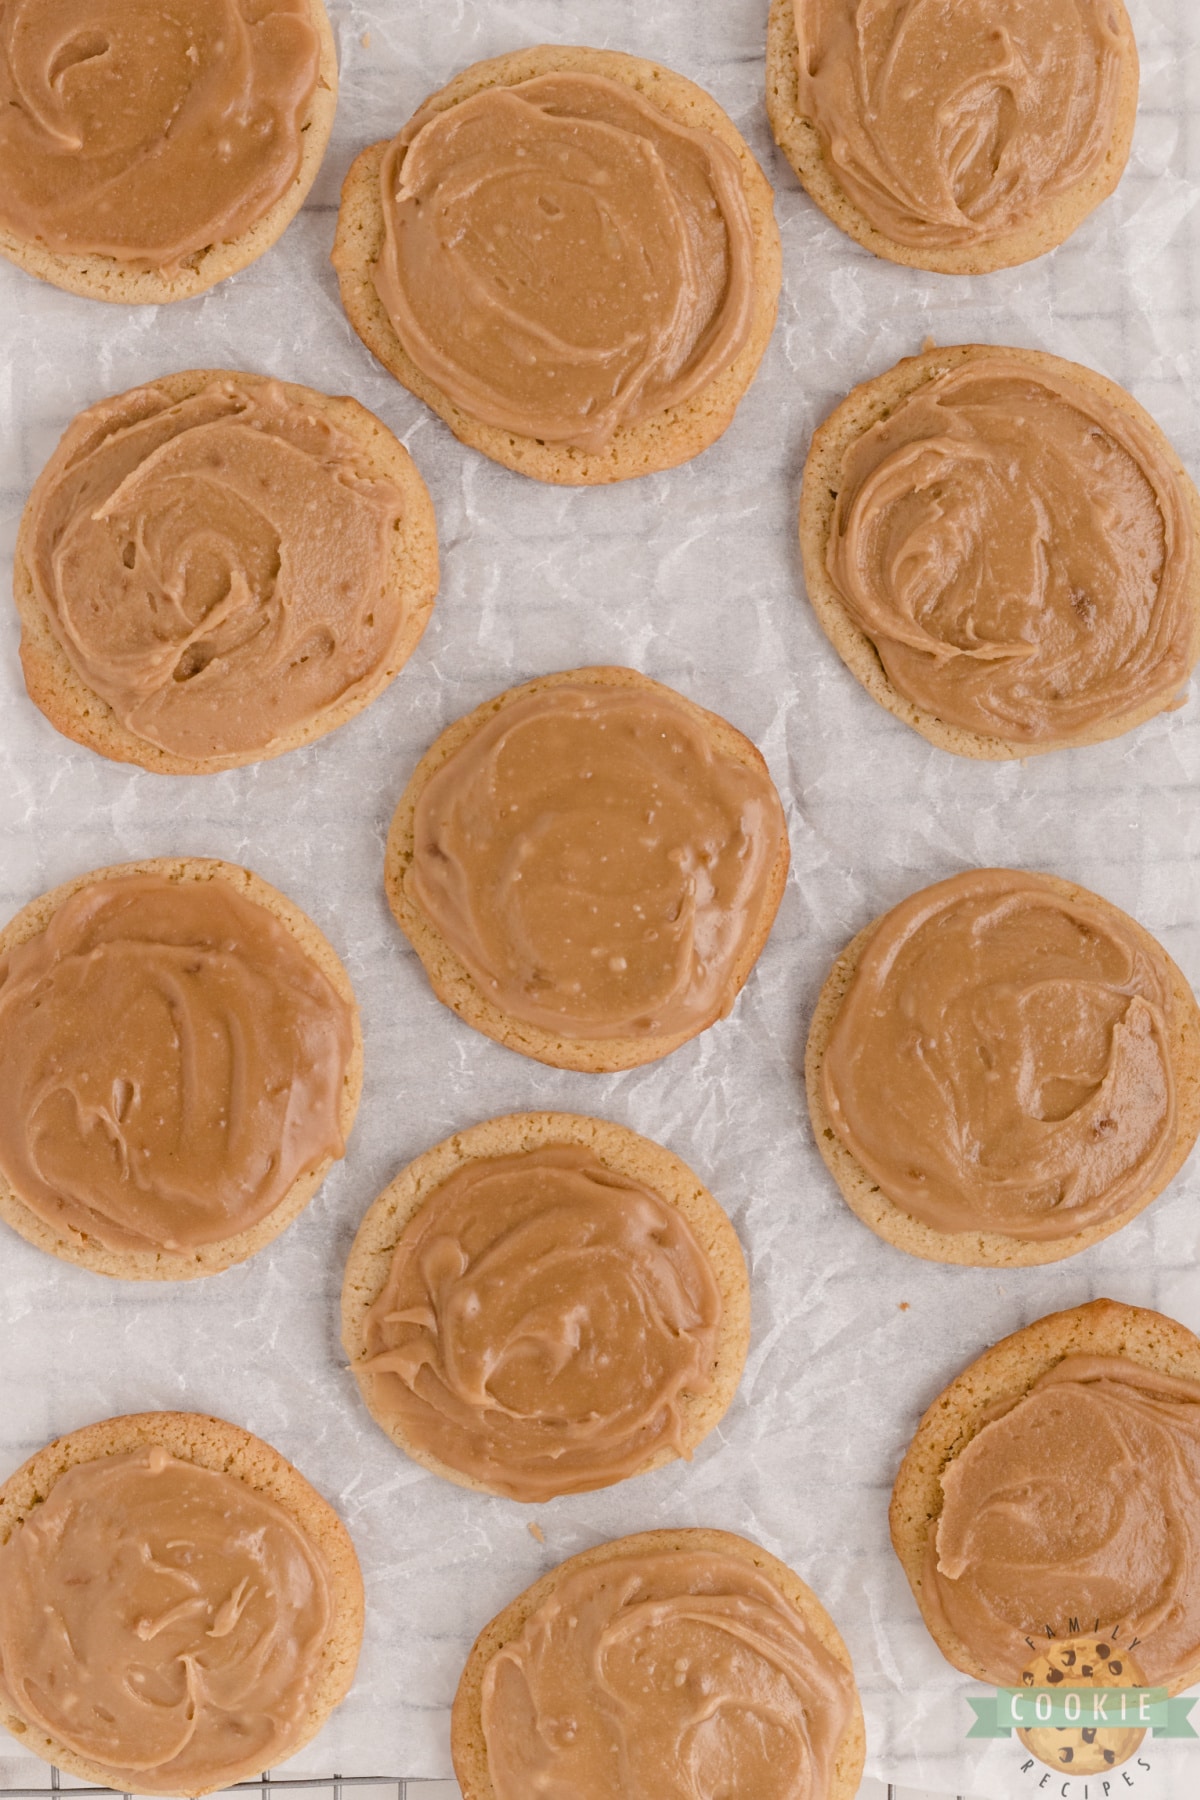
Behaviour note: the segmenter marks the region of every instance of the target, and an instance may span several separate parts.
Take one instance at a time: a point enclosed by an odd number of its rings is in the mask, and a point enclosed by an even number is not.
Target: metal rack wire
[[[241,1783],[224,1792],[270,1800],[274,1796],[288,1793],[329,1795],[329,1800],[342,1800],[346,1790],[369,1790],[390,1800],[457,1800],[459,1793],[456,1782],[439,1779],[372,1776],[344,1777],[338,1774],[304,1778],[276,1777],[266,1770],[258,1779]],[[0,1800],[50,1800],[59,1795],[75,1800],[76,1796],[97,1800],[115,1800],[116,1790],[93,1786],[79,1785],[64,1786],[59,1770],[51,1768],[46,1786],[0,1787]],[[876,1790],[882,1795],[886,1791],[886,1800],[933,1800],[930,1796],[916,1794],[913,1790],[889,1784]],[[122,1794],[119,1800],[133,1800],[129,1794]]]

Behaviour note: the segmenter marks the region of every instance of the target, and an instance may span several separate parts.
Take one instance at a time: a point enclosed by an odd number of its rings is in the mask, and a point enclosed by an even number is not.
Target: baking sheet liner
[[[194,1285],[123,1285],[53,1261],[0,1226],[0,1475],[55,1435],[120,1411],[180,1407],[224,1414],[278,1445],[339,1508],[359,1548],[369,1597],[366,1640],[355,1690],[294,1770],[449,1776],[448,1709],[469,1643],[489,1617],[551,1564],[610,1536],[661,1526],[712,1525],[748,1534],[793,1564],[829,1606],[852,1650],[866,1706],[870,1775],[953,1793],[1013,1795],[1036,1790],[1013,1745],[968,1745],[970,1683],[948,1668],[926,1634],[886,1538],[889,1483],[924,1405],[986,1344],[1051,1310],[1107,1293],[1200,1324],[1195,1163],[1147,1214],[1110,1241],[1057,1268],[999,1273],[923,1265],[876,1240],[843,1205],[812,1144],[801,1086],[806,1022],[832,956],[862,925],[918,887],[973,864],[1019,864],[1079,880],[1135,914],[1200,982],[1200,710],[1194,702],[1115,743],[1010,766],[974,764],[939,752],[870,702],[827,645],[803,597],[793,519],[810,432],[849,387],[933,339],[1029,345],[1088,363],[1133,389],[1200,475],[1200,17],[1193,0],[1130,0],[1144,67],[1133,162],[1116,196],[1059,251],[1024,269],[969,279],[925,275],[876,261],[823,219],[772,146],[762,99],[766,0],[333,0],[343,76],[335,138],[309,205],[274,250],[203,298],[166,308],[117,309],[58,292],[0,263],[0,548],[9,559],[26,491],[72,415],[95,399],[184,366],[247,368],[358,396],[405,440],[438,508],[444,580],[433,622],[408,668],[369,712],[311,749],[213,778],[164,778],[110,764],[58,736],[23,693],[14,610],[0,607],[0,907],[4,916],[79,870],[152,854],[215,855],[246,863],[305,907],[343,954],[364,1011],[367,1080],[350,1151],[301,1220],[250,1264]],[[544,488],[470,453],[371,359],[343,317],[329,260],[339,183],[359,146],[396,130],[425,95],[470,61],[538,41],[589,42],[651,56],[700,81],[729,110],[773,179],[786,263],[780,322],[761,372],[723,441],[688,467],[594,492]],[[534,1509],[458,1490],[407,1462],[365,1415],[337,1342],[340,1270],[365,1207],[405,1161],[460,1126],[528,1107],[594,1111],[654,1136],[690,1162],[734,1218],[752,1271],[754,1342],[738,1398],[691,1465]],[[484,1040],[438,1004],[384,904],[381,855],[391,810],[416,760],[440,728],[496,691],[549,669],[608,661],[632,664],[728,717],[762,746],[787,805],[795,866],[775,932],[733,1016],[662,1064],[610,1078],[551,1071]],[[1195,1795],[1196,1748],[1156,1743],[1138,1786],[1166,1800]],[[46,1771],[3,1738],[0,1781],[40,1784]]]

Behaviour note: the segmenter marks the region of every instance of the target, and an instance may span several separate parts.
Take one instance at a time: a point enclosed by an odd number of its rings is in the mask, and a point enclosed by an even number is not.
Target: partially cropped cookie
[[[835,224],[872,252],[898,263],[949,274],[976,274],[1024,263],[1061,244],[1116,187],[1128,161],[1137,113],[1139,70],[1136,41],[1122,0],[952,0],[952,4],[886,0],[865,8],[854,0],[770,0],[767,56],[767,106],[776,139],[811,197]]]
[[[188,370],[100,402],[74,420],[35,484],[21,522],[15,554],[14,593],[22,624],[21,659],[30,696],[60,732],[108,757],[164,773],[196,775],[245,764],[308,744],[355,716],[384,690],[406,662],[428,622],[439,582],[436,528],[429,494],[407,452],[381,422],[355,401],[245,373]]]
[[[723,433],[751,381],[774,328],[782,263],[770,187],[742,137],[716,102],[695,84],[652,62],[608,50],[543,45],[475,64],[426,101],[396,138],[364,149],[346,176],[333,256],[348,317],[365,343],[392,374],[443,418],[459,439],[507,466],[545,481],[568,484],[606,483],[674,466],[700,453]]]
[[[815,1141],[851,1209],[881,1237],[914,1255],[946,1263],[1026,1266],[1069,1257],[1125,1226],[1165,1188],[1187,1159],[1200,1132],[1200,1012],[1184,975],[1150,934],[1110,902],[1056,877],[1010,870],[972,870],[922,890],[859,933],[835,963],[819,999],[807,1043],[806,1080]]]
[[[1123,1653],[1132,1652],[1148,1685],[1179,1693],[1200,1679],[1200,1594],[1193,1576],[1200,1550],[1200,1342],[1186,1327],[1158,1313],[1105,1299],[1046,1317],[1005,1339],[968,1367],[929,1408],[898,1473],[891,1505],[891,1538],[928,1628],[952,1665],[995,1687],[1022,1686],[1036,1659],[1062,1640],[1078,1640],[1109,1662],[1100,1685],[1123,1685]],[[1086,1658],[1080,1672],[1086,1686],[1099,1675]]]
[[[386,854],[386,887],[393,913],[418,953],[437,995],[475,1029],[539,1061],[582,1071],[614,1071],[666,1056],[729,1012],[766,942],[786,883],[789,849],[782,804],[759,751],[727,722],[634,670],[600,666],[545,675],[493,698],[443,732],[418,765],[394,813]]]
[[[253,1255],[298,1217],[345,1146],[362,1090],[362,1044],[354,993],[337,955],[313,923],[281,894],[245,869],[214,860],[165,858],[101,869],[34,900],[0,934],[0,1217],[36,1247],[103,1274],[129,1279],[178,1280],[210,1274]]]
[[[321,0],[99,0],[10,4],[0,14],[0,253],[35,276],[88,298],[155,305],[196,295],[253,261],[276,241],[304,202],[320,166],[333,124],[337,86],[336,48]]]
[[[1113,738],[1180,704],[1200,652],[1200,496],[1160,429],[1130,394],[1088,368],[1034,351],[971,345],[926,351],[854,390],[817,432],[808,458],[799,510],[806,587],[819,622],[842,659],[874,699],[942,749],[977,759],[1014,759]]]
[[[572,1114],[525,1113],[492,1120],[456,1135],[416,1159],[378,1197],[362,1222],[347,1266],[342,1301],[343,1343],[369,1411],[398,1446],[427,1467],[462,1485],[529,1503],[597,1489],[690,1455],[725,1413],[741,1375],[749,1340],[749,1294],[745,1264],[735,1232],[715,1199],[679,1157],[620,1125]]]
[[[858,1793],[865,1751],[862,1715],[850,1657],[832,1621],[810,1589],[792,1570],[749,1540],[719,1530],[653,1530],[604,1544],[569,1559],[519,1596],[483,1630],[471,1652],[453,1706],[451,1748],[464,1800],[527,1800],[535,1785],[580,1800],[657,1800],[667,1793],[770,1795],[778,1800],[851,1800]]]
[[[197,1796],[253,1778],[304,1747],[352,1685],[363,1629],[363,1585],[351,1538],[332,1508],[278,1452],[239,1427],[202,1415],[164,1412],[116,1417],[75,1432],[41,1450],[0,1487],[0,1720],[26,1750],[85,1782],[142,1794]]]

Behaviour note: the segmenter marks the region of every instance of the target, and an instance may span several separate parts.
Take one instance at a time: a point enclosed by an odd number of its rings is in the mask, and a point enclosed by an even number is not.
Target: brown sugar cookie
[[[0,933],[0,1216],[35,1247],[101,1274],[128,1280],[183,1280],[214,1273],[254,1255],[299,1216],[344,1148],[356,1114],[362,1084],[362,1040],[354,992],[337,954],[309,917],[261,878],[233,864],[200,858],[157,858],[88,872],[31,902]]]
[[[346,175],[333,257],[347,314],[368,348],[400,382],[437,412],[461,441],[513,469],[547,482],[578,485],[613,482],[675,466],[699,454],[723,434],[757,369],[773,329],[781,280],[781,254],[770,186],[742,137],[716,102],[694,83],[650,61],[608,50],[543,45],[474,64],[428,100],[396,140],[366,147]],[[419,317],[407,287],[389,286],[386,306],[375,278],[393,255],[383,187],[421,131],[420,157],[404,171],[422,186],[401,235],[415,270],[431,269],[430,304]],[[496,212],[464,219],[448,245],[435,243],[437,222],[468,202]],[[479,155],[490,182],[476,185],[456,175],[459,141],[462,161]],[[539,281],[538,257],[550,273]]]
[[[361,1224],[347,1265],[342,1296],[342,1340],[367,1407],[383,1430],[415,1461],[462,1486],[530,1502],[603,1487],[691,1454],[725,1414],[737,1388],[749,1343],[749,1282],[737,1235],[721,1207],[686,1164],[666,1149],[616,1123],[571,1114],[525,1113],[496,1118],[457,1134],[417,1158],[377,1197]]]
[[[43,7],[36,21],[22,8],[20,41],[15,6],[0,21],[0,186],[0,253],[39,279],[87,298],[130,304],[159,304],[196,296],[257,259],[283,234],[313,186],[330,137],[337,99],[337,50],[322,0],[182,0],[167,8],[157,0],[133,0],[121,7],[85,0],[69,9]]]
[[[952,1264],[1022,1267],[1062,1260],[1113,1234],[1144,1210],[1178,1173],[1200,1134],[1200,1012],[1184,975],[1150,934],[1109,902],[1057,877],[1016,871],[969,871],[923,890],[862,930],[837,958],[819,997],[809,1032],[805,1068],[809,1112],[817,1147],[851,1210],[881,1238],[914,1256]]]
[[[58,731],[104,756],[168,774],[202,774],[247,764],[312,742],[357,715],[391,683],[424,633],[438,588],[438,548],[432,502],[412,459],[388,429],[356,401],[242,372],[191,369],[96,403],[72,422],[31,492],[18,530],[13,590],[22,626],[21,657],[28,693]]]
[[[1040,352],[981,344],[928,350],[855,389],[816,432],[805,469],[799,523],[806,589],[819,622],[839,655],[872,698],[941,749],[978,759],[1015,759],[1114,738],[1179,705],[1200,652],[1200,496],[1161,430],[1130,394],[1093,371]]]
[[[160,1412],[111,1418],[64,1436],[37,1453],[0,1487],[0,1636],[4,1649],[0,1720],[24,1749],[85,1782],[150,1794],[199,1795],[253,1777],[302,1748],[318,1731],[352,1684],[363,1630],[363,1584],[351,1538],[336,1513],[280,1453],[238,1426],[198,1414]],[[58,1632],[44,1629],[46,1611],[62,1622]]]
[[[995,1344],[958,1376],[928,1408],[897,1475],[890,1510],[891,1538],[927,1627],[950,1664],[990,1686],[1021,1686],[1035,1659],[1067,1641],[1093,1636],[1117,1666],[1102,1677],[1091,1663],[1086,1678],[1120,1686],[1131,1654],[1147,1683],[1179,1693],[1200,1680],[1200,1602],[1181,1570],[1192,1565],[1200,1532],[1200,1341],[1181,1324],[1156,1312],[1103,1299],[1045,1317]]]
[[[980,274],[1025,263],[1059,246],[1115,190],[1128,161],[1137,114],[1139,69],[1136,43],[1123,0],[1085,0],[1065,7],[1040,0],[960,0],[951,10],[907,6],[884,0],[864,26],[852,0],[771,0],[767,30],[767,108],[776,140],[810,196],[833,223],[868,250],[895,263],[947,274]],[[1050,37],[1066,52],[1048,55]],[[806,34],[802,58],[799,21]]]
[[[720,1530],[650,1530],[609,1542],[572,1557],[531,1586],[485,1627],[472,1649],[459,1684],[452,1715],[451,1749],[464,1800],[523,1800],[529,1769],[562,1771],[561,1790],[584,1800],[605,1800],[617,1790],[625,1800],[652,1800],[679,1765],[703,1770],[713,1792],[754,1792],[756,1776],[777,1791],[783,1770],[814,1800],[854,1800],[866,1755],[863,1722],[850,1656],[831,1619],[807,1585],[786,1565],[747,1539]],[[581,1666],[593,1639],[606,1628],[604,1709],[592,1704],[593,1668]],[[772,1696],[769,1722],[738,1686],[758,1675]],[[555,1729],[561,1717],[571,1718],[571,1730]]]
[[[624,1070],[665,1056],[729,1012],[766,942],[786,883],[789,849],[782,806],[759,751],[729,723],[634,670],[601,666],[544,675],[492,698],[443,732],[417,766],[397,807],[388,838],[384,876],[389,902],[439,998],[475,1029],[536,1060],[581,1071]]]

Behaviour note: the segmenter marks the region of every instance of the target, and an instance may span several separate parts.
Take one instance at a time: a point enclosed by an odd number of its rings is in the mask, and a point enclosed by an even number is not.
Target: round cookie
[[[522,1113],[495,1118],[460,1132],[417,1157],[375,1199],[361,1223],[347,1263],[342,1294],[342,1344],[355,1373],[366,1348],[367,1316],[387,1281],[397,1240],[439,1187],[468,1163],[564,1144],[585,1147],[605,1166],[647,1187],[683,1215],[712,1270],[721,1297],[721,1316],[709,1388],[704,1393],[680,1393],[681,1444],[661,1446],[634,1474],[643,1474],[693,1452],[722,1419],[737,1390],[749,1345],[750,1304],[748,1277],[739,1239],[723,1209],[683,1161],[662,1146],[620,1125],[588,1116],[550,1113]],[[466,1474],[411,1442],[399,1426],[386,1424],[372,1405],[369,1387],[360,1379],[360,1390],[368,1409],[401,1450],[434,1473],[477,1492],[503,1493],[502,1489]]]
[[[212,244],[190,256],[173,272],[148,269],[104,253],[70,254],[55,251],[0,228],[0,254],[33,276],[85,298],[125,304],[152,305],[195,297],[255,261],[279,239],[303,205],[315,181],[331,135],[337,103],[338,79],[337,53],[332,28],[322,0],[306,0],[319,41],[319,75],[303,126],[300,167],[288,188],[251,228],[232,240]]]
[[[502,709],[521,699],[566,684],[584,684],[660,692],[662,685],[634,670],[601,665],[545,675],[499,694],[447,728],[420,760],[396,808],[388,836],[385,861],[385,884],[389,904],[400,926],[418,954],[437,997],[475,1029],[522,1054],[552,1066],[586,1072],[614,1072],[639,1066],[670,1054],[698,1032],[694,1030],[659,1036],[594,1039],[566,1037],[503,1012],[486,994],[467,967],[406,893],[406,877],[414,857],[414,818],[419,798],[432,776]],[[757,924],[732,973],[730,987],[735,994],[744,986],[769,936],[786,883],[791,857],[786,831],[769,877]],[[729,723],[670,690],[664,690],[698,723],[721,753],[758,772],[766,765],[756,747]]]
[[[430,494],[408,452],[381,421],[353,398],[330,396],[302,386],[242,372],[191,369],[157,378],[144,385],[162,392],[173,405],[197,395],[213,381],[227,378],[246,388],[280,388],[290,403],[308,408],[356,443],[364,476],[393,482],[404,497],[403,519],[390,548],[390,586],[406,616],[394,647],[380,669],[346,696],[285,733],[265,748],[198,759],[180,755],[137,735],[85,681],[64,650],[36,594],[30,566],[35,508],[45,472],[35,486],[22,516],[14,557],[14,596],[21,623],[20,655],[27,689],[34,702],[61,734],[112,760],[132,763],[163,774],[205,774],[262,761],[312,742],[355,717],[385,690],[411,656],[427,625],[438,589],[439,567],[436,523]],[[85,412],[67,429],[75,431]]]
[[[0,931],[0,958],[42,932],[62,905],[75,894],[95,883],[135,875],[157,875],[178,882],[224,881],[243,898],[262,907],[284,927],[349,1007],[353,1024],[353,1051],[346,1069],[340,1106],[342,1138],[348,1138],[355,1119],[362,1087],[363,1049],[357,1002],[347,974],[336,952],[313,922],[286,897],[249,870],[211,858],[155,858],[91,871],[59,886],[31,902]],[[183,1251],[112,1249],[63,1235],[26,1206],[0,1172],[0,1218],[34,1247],[97,1273],[127,1280],[184,1280],[212,1274],[249,1258],[283,1232],[302,1212],[320,1186],[334,1159],[328,1156],[301,1175],[277,1206],[254,1226],[227,1239]]]
[[[973,759],[1004,761],[1105,741],[1132,730],[1176,703],[1172,696],[1157,696],[1131,712],[1103,719],[1059,741],[1014,742],[944,723],[937,715],[904,696],[893,685],[873,643],[847,611],[825,565],[846,454],[858,439],[926,384],[976,359],[994,356],[996,347],[976,344],[927,349],[855,388],[816,431],[805,466],[799,513],[799,530],[806,590],[821,627],[843,662],[874,700],[937,747]],[[1180,486],[1193,531],[1200,535],[1200,496],[1181,462],[1153,419],[1126,390],[1091,369],[1042,352],[1023,349],[1004,353],[1019,356],[1032,372],[1068,378],[1094,393],[1151,435]],[[1200,557],[1193,555],[1188,590],[1195,621],[1188,664],[1189,672],[1200,656]]]
[[[278,1451],[242,1428],[209,1416],[175,1412],[153,1412],[112,1418],[65,1435],[38,1452],[0,1486],[0,1545],[8,1542],[12,1534],[50,1493],[59,1477],[78,1465],[158,1445],[173,1458],[234,1477],[281,1506],[319,1550],[330,1582],[333,1615],[306,1724],[296,1750],[313,1737],[348,1692],[354,1677],[363,1632],[364,1598],[361,1573],[351,1537],[336,1512]],[[109,1788],[113,1771],[79,1756],[18,1716],[0,1686],[0,1721],[24,1749],[85,1782]],[[250,1762],[228,1780],[256,1778],[262,1771]]]
[[[1133,1657],[1094,1634],[1090,1637],[1056,1642],[1044,1653],[1031,1658],[1029,1666],[1021,1675],[1024,1687],[1064,1686],[1079,1689],[1139,1688],[1147,1685]],[[1091,1727],[1079,1726],[1018,1728],[1016,1738],[1043,1763],[1072,1777],[1100,1774],[1127,1761],[1138,1751],[1146,1735],[1145,1728],[1113,1726]]]
[[[766,105],[775,139],[809,196],[836,226],[873,254],[902,265],[944,274],[981,274],[1020,265],[1048,253],[1067,239],[1116,188],[1128,162],[1137,115],[1140,72],[1136,44],[1123,1],[1115,0],[1110,11],[1119,19],[1127,40],[1112,142],[1102,163],[1088,178],[1046,203],[1037,217],[1021,227],[974,244],[933,249],[901,244],[873,225],[846,191],[826,158],[816,125],[801,112],[798,70],[799,46],[793,0],[771,0],[767,29],[766,70]]]
[[[745,141],[719,105],[693,82],[652,62],[615,51],[563,46],[538,46],[474,64],[425,102],[421,112],[437,113],[489,88],[511,86],[551,72],[568,71],[600,76],[631,87],[678,124],[709,131],[731,150],[738,161],[753,228],[755,303],[750,336],[731,366],[690,400],[620,430],[603,450],[586,452],[571,446],[543,443],[476,420],[462,411],[414,364],[401,345],[374,286],[371,274],[385,238],[378,179],[388,142],[379,142],[361,151],[344,182],[333,255],[347,316],[367,347],[400,382],[439,415],[462,442],[514,470],[552,484],[580,485],[609,483],[673,467],[698,455],[723,435],[754,376],[773,331],[782,276],[781,246],[774,216],[772,190]]]
[[[744,1537],[718,1530],[684,1528],[643,1532],[596,1546],[565,1561],[528,1588],[486,1626],[475,1642],[461,1676],[452,1710],[451,1747],[454,1766],[465,1800],[495,1800],[482,1724],[482,1692],[485,1670],[496,1652],[520,1635],[530,1615],[553,1595],[564,1578],[582,1569],[621,1558],[676,1552],[704,1552],[742,1559],[767,1579],[802,1617],[809,1630],[854,1679],[851,1658],[834,1623],[810,1588],[784,1563]],[[838,1746],[829,1792],[818,1800],[853,1800],[859,1789],[865,1757],[865,1729],[856,1690],[854,1710]]]
[[[1178,1111],[1176,1143],[1170,1158],[1153,1185],[1117,1218],[1054,1241],[1026,1241],[995,1231],[944,1233],[912,1215],[888,1198],[834,1131],[823,1096],[821,1080],[825,1057],[840,1008],[862,955],[886,915],[882,915],[858,933],[836,959],[819,996],[810,1027],[805,1056],[805,1077],[808,1107],[816,1146],[850,1209],[878,1236],[897,1248],[925,1260],[966,1266],[1031,1267],[1066,1259],[1117,1232],[1145,1209],[1171,1182],[1192,1151],[1200,1130],[1200,1010],[1187,980],[1171,959],[1167,958],[1173,982],[1173,1057]],[[1041,876],[1065,900],[1085,899],[1094,904],[1099,897],[1058,877]],[[1131,919],[1136,932],[1165,957],[1156,941]]]
[[[898,1471],[889,1511],[891,1540],[926,1624],[943,1655],[956,1668],[987,1684],[1001,1685],[957,1635],[932,1615],[924,1593],[924,1573],[930,1538],[942,1511],[941,1477],[948,1465],[977,1435],[993,1407],[1025,1396],[1035,1383],[1068,1356],[1123,1357],[1160,1374],[1200,1382],[1200,1340],[1180,1323],[1156,1312],[1105,1299],[1049,1315],[1000,1341],[964,1370],[928,1408]],[[1169,1686],[1172,1694],[1182,1692],[1200,1680],[1200,1665]]]

